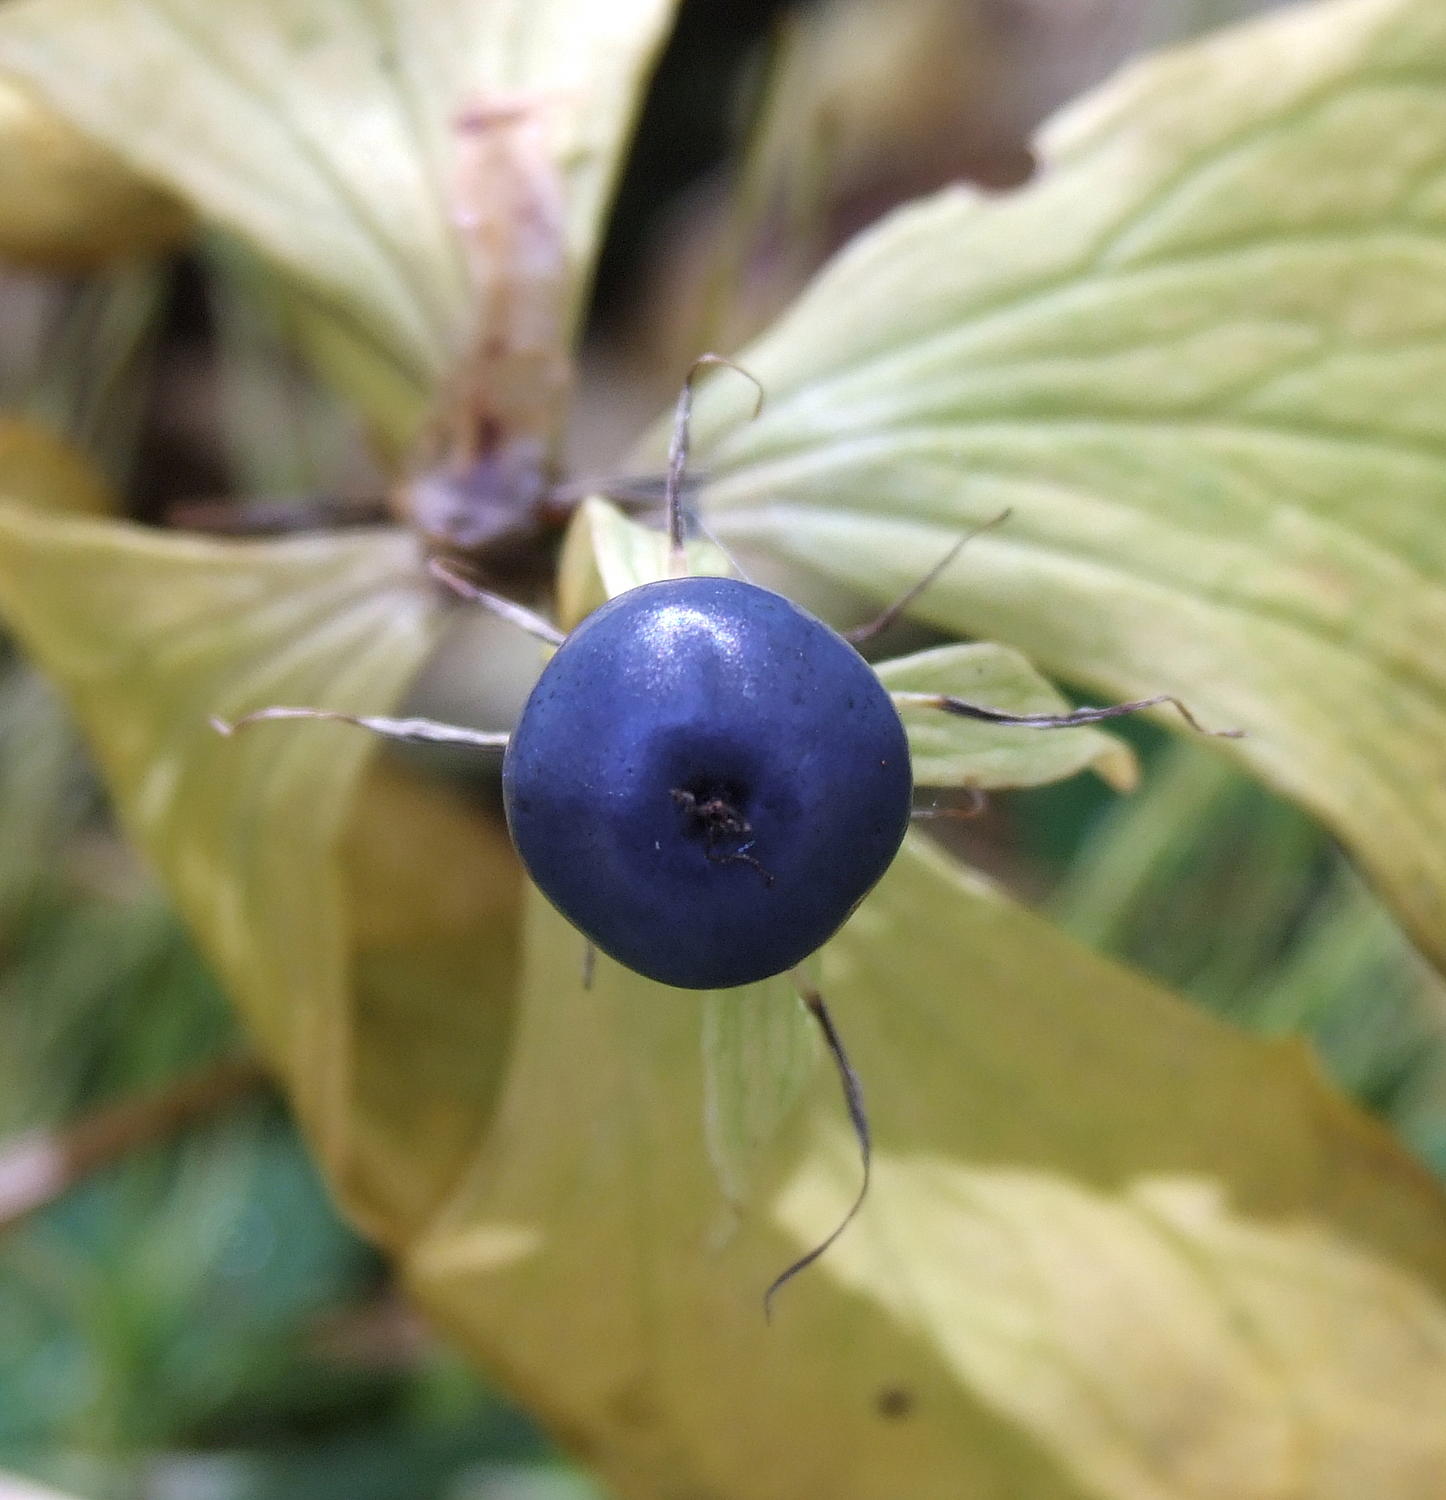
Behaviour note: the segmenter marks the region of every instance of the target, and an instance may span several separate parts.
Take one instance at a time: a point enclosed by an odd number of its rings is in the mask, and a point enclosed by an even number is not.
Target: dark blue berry
[[[534,881],[555,906],[606,954],[647,977],[687,989],[725,988],[753,982],[793,967],[830,937],[891,863],[908,825],[912,788],[908,747],[898,714],[876,675],[840,635],[778,594],[731,578],[691,577],[647,584],[619,596],[592,614],[567,637],[541,675],[508,745],[503,771],[504,799],[513,840]]]

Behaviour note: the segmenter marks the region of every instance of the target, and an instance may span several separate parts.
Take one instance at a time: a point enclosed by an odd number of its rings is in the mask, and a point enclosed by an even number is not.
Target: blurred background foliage
[[[53,693],[7,648],[0,660],[0,1130],[0,1409],[0,1465],[99,1500],[290,1500],[311,1497],[521,1500],[592,1492],[533,1428],[431,1338],[390,1287],[385,1266],[335,1215],[279,1100],[245,1089],[178,1135],[130,1152],[38,1211],[25,1214],[21,1173],[33,1135],[182,1077],[242,1045],[223,998],[148,873],[114,831],[98,783]],[[603,473],[664,401],[696,348],[733,347],[769,320],[833,248],[892,204],[961,176],[1002,192],[1030,175],[1029,132],[1046,114],[1143,47],[1237,19],[1249,0],[836,0],[807,7],[766,0],[687,0],[650,91],[600,262],[571,443],[575,469]],[[1146,724],[1126,730],[1145,765],[1141,792],[1122,798],[1093,777],[995,798],[985,816],[949,831],[959,851],[1079,935],[1248,1029],[1308,1036],[1331,1075],[1446,1179],[1446,991],[1316,824],[1196,744],[1172,742]],[[248,261],[162,205],[118,205],[117,222],[138,225],[121,259],[77,267],[60,208],[0,251],[0,407],[78,445],[139,520],[162,522],[177,504],[220,497],[370,497],[383,487],[358,422],[298,364]],[[435,712],[483,690],[503,723],[526,683],[525,666],[479,682],[454,649],[426,689]],[[75,146],[7,132],[0,191],[23,194],[34,162]],[[0,468],[16,459],[8,428],[0,432]],[[93,184],[80,151],[77,193]]]

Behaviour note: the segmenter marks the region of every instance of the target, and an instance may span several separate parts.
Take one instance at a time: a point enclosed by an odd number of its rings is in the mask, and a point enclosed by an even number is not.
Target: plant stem
[[[224,1058],[154,1091],[99,1109],[64,1126],[30,1129],[0,1144],[0,1231],[51,1202],[87,1176],[224,1109],[233,1102],[266,1086],[269,1080],[259,1061],[249,1054]],[[7,1496],[0,1481],[0,1500]]]

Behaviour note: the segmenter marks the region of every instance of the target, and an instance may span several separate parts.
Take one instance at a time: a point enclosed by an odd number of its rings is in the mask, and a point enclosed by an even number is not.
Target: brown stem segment
[[[0,1144],[0,1229],[6,1229],[63,1194],[80,1181],[137,1150],[163,1140],[198,1121],[214,1115],[241,1098],[269,1087],[269,1078],[257,1058],[247,1055],[225,1058],[156,1091],[105,1107],[62,1127],[33,1129]]]
[[[666,521],[670,545],[669,570],[672,577],[686,576],[687,568],[684,546],[685,537],[684,476],[688,457],[690,426],[694,384],[700,371],[713,366],[726,366],[752,382],[758,388],[758,399],[754,413],[755,417],[762,411],[765,390],[757,378],[728,358],[706,352],[696,359],[686,375],[676,406],[665,483]]]
[[[773,1298],[787,1282],[816,1261],[835,1243],[862,1207],[870,1186],[872,1145],[862,1085],[848,1058],[840,1035],[820,993],[796,970],[792,977],[807,1008],[819,1026],[838,1074],[848,1115],[859,1145],[863,1171],[862,1182],[856,1198],[842,1220],[823,1241],[790,1265],[771,1283],[764,1296],[765,1319],[771,1323]]]
[[[460,597],[478,604],[549,645],[559,646],[566,637],[566,633],[541,616],[505,597],[477,585],[457,572],[439,559],[432,558],[427,565],[431,574]]]
[[[953,715],[999,725],[1026,727],[1044,730],[1082,726],[1125,716],[1163,705],[1173,706],[1195,732],[1212,737],[1243,738],[1246,732],[1238,728],[1210,729],[1201,724],[1182,701],[1172,695],[1159,695],[1142,700],[1107,706],[1082,706],[1062,714],[1016,714],[980,705],[949,695],[914,692],[897,692],[891,695],[896,706],[933,708]]]
[[[289,499],[239,502],[225,499],[187,501],[170,506],[166,513],[166,523],[173,528],[227,536],[276,536],[316,530],[385,525],[392,519],[386,499],[382,496],[355,498],[328,496],[308,496]]]

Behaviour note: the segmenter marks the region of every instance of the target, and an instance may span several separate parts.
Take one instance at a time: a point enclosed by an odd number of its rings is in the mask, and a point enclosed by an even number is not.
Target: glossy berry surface
[[[601,950],[646,977],[689,989],[724,988],[753,982],[793,967],[830,937],[893,860],[908,824],[912,775],[905,733],[889,696],[867,664],[840,635],[778,594],[734,579],[691,577],[642,585],[608,602],[571,632],[542,673],[510,740],[503,769],[504,800],[513,841],[539,889]]]

